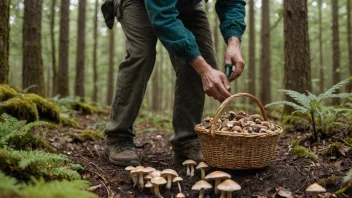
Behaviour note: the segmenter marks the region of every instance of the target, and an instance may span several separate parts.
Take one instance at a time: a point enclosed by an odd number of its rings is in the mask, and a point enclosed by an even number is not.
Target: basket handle
[[[240,97],[247,97],[251,99],[257,104],[260,109],[265,121],[267,121],[268,120],[267,115],[263,106],[259,100],[254,96],[250,94],[246,93],[237,93],[239,94],[235,94],[228,98],[221,104],[216,112],[216,113],[212,122],[211,129],[210,127],[210,132],[211,136],[214,136],[214,130],[216,129],[216,125],[218,120],[221,115],[222,110],[227,106],[227,104],[235,98]]]

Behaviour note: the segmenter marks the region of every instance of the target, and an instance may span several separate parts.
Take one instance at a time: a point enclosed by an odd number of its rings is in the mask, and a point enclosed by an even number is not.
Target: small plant
[[[343,86],[350,82],[350,79],[346,79],[333,86],[325,92],[317,96],[307,91],[307,95],[295,91],[289,90],[279,90],[289,96],[297,102],[297,104],[292,102],[286,101],[278,101],[265,106],[268,107],[274,105],[287,105],[291,107],[295,110],[293,113],[299,112],[306,116],[303,117],[308,120],[312,127],[314,135],[313,138],[315,142],[318,139],[317,134],[317,128],[316,124],[317,118],[317,114],[321,114],[321,103],[325,100],[333,98],[348,99],[346,98],[352,97],[352,93],[347,93],[333,94]]]
[[[302,157],[304,157],[316,162],[318,160],[318,156],[314,153],[309,151],[307,148],[301,146],[297,146],[293,148],[293,152],[299,156]]]

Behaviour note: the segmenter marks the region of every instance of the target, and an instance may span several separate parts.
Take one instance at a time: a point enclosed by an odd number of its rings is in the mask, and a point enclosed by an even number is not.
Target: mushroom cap
[[[161,171],[157,170],[149,173],[148,172],[148,176],[150,176],[152,178],[156,177],[160,177],[161,175]]]
[[[173,180],[173,182],[179,182],[184,180],[182,178],[177,176],[177,178],[176,176]]]
[[[204,162],[200,162],[196,168],[197,169],[205,168],[210,167]]]
[[[151,171],[147,169],[142,166],[137,166],[135,169],[131,170],[132,175],[134,173],[147,173],[151,172]]]
[[[197,165],[197,163],[193,160],[187,160],[183,162],[182,165]]]
[[[175,171],[171,169],[166,169],[162,171],[161,174],[162,177],[168,177],[166,176],[170,175],[174,177],[177,177],[178,175],[179,174]]]
[[[152,167],[146,167],[145,169],[151,172],[156,171],[156,169]]]
[[[182,193],[178,193],[176,196],[176,198],[185,198],[185,195]]]
[[[168,183],[167,182],[165,178],[161,177],[155,177],[151,179],[151,183],[155,185],[160,185]]]
[[[153,177],[149,174],[148,174],[144,176],[144,179],[147,180],[151,180]]]
[[[198,191],[202,189],[211,189],[212,187],[212,185],[207,182],[203,180],[201,180],[199,181],[192,186],[192,190],[198,190]]]
[[[311,185],[306,189],[306,192],[326,192],[326,189],[319,185],[320,184],[315,183]]]
[[[153,186],[153,184],[152,183],[148,181],[145,185],[146,188],[152,188]]]
[[[209,174],[204,178],[207,180],[222,179],[230,179],[231,177],[231,175],[227,173],[220,171],[215,171]]]
[[[217,189],[221,191],[231,192],[234,191],[241,190],[241,186],[234,181],[230,179],[228,179],[226,180],[217,186]]]
[[[127,166],[125,169],[125,170],[130,171],[136,168],[133,166]]]

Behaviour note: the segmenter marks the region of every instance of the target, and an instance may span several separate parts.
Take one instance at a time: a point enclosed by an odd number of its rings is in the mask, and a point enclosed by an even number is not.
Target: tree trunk
[[[339,36],[339,24],[338,4],[338,0],[331,0],[332,4],[332,17],[333,21],[332,22],[332,28],[333,36],[332,34],[333,41],[332,39],[332,44],[333,58],[332,56],[333,64],[333,69],[332,74],[334,75],[332,76],[333,82],[333,86],[341,81],[340,76],[340,55]],[[340,101],[338,98],[334,98],[332,102],[334,106],[335,105],[337,105],[341,102]],[[337,90],[336,93],[339,93],[339,90]]]
[[[320,93],[323,93],[324,91],[324,73],[323,56],[323,48],[322,33],[323,29],[322,28],[322,0],[319,0],[318,3],[319,27],[319,31],[318,29],[319,35],[319,55],[320,73]]]
[[[86,20],[86,0],[79,0],[78,24],[77,41],[76,62],[76,69],[75,90],[75,96],[79,96],[83,100],[85,96],[85,45],[85,32],[86,24],[85,26]]]
[[[0,84],[3,83],[8,83],[9,65],[9,35],[10,29],[9,25],[10,5],[10,0],[1,0],[0,3]]]
[[[57,75],[56,56],[55,36],[54,28],[55,26],[55,13],[56,0],[52,0],[51,15],[50,30],[51,46],[52,64],[52,70],[53,74],[52,81],[52,96],[55,96],[57,93],[57,80],[58,82]],[[48,85],[49,83],[51,81],[48,81]]]
[[[346,0],[347,2],[347,31],[348,43],[348,47],[349,67],[349,76],[352,76],[352,35],[351,18],[351,0]],[[347,92],[351,93],[352,91],[352,83],[349,83]]]
[[[269,0],[262,0],[262,8],[261,41],[261,53],[260,82],[261,86],[260,93],[260,97],[263,104],[267,104],[271,102],[271,58],[270,37],[270,4]]]
[[[60,30],[59,57],[59,68],[58,77],[57,88],[57,92],[61,97],[65,97],[69,95],[68,71],[69,55],[69,16],[70,12],[69,8],[70,4],[70,0],[61,0],[61,4],[60,13],[61,13],[60,20]]]
[[[41,51],[41,30],[42,8],[42,0],[25,0],[24,2],[23,41],[23,68],[22,78],[23,80],[22,87],[25,88],[35,85],[35,87],[31,88],[30,92],[36,93],[42,96],[45,96],[44,80],[43,63]]]
[[[308,24],[308,19],[307,0],[284,0],[284,30],[285,52],[285,74],[284,79],[285,89],[293,90],[302,93],[306,92],[311,90],[310,55],[309,47]],[[284,108],[284,114],[290,114],[293,110],[286,105]],[[293,100],[290,97],[286,96],[286,100],[291,101]]]
[[[97,84],[98,79],[97,64],[97,42],[98,36],[97,38],[98,28],[98,12],[99,0],[96,0],[95,3],[95,7],[94,24],[94,33],[93,40],[94,38],[93,56],[93,101],[96,102],[97,102],[98,90]]]
[[[109,60],[108,79],[107,98],[107,105],[111,105],[113,97],[114,91],[114,73],[115,75],[114,69],[114,65],[115,47],[115,29],[112,29],[111,31],[110,29],[109,47]]]
[[[255,30],[255,15],[254,4],[254,0],[249,0],[249,46],[248,50],[249,48],[248,54],[249,52],[248,71],[248,93],[253,94],[251,95],[256,95],[256,88],[255,84],[256,72],[256,56]]]

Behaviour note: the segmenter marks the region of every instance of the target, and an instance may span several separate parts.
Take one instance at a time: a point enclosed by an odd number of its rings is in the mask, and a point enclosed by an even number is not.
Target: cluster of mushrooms
[[[154,169],[156,168],[139,166],[135,167],[129,166],[124,169],[129,171],[135,187],[137,185],[142,189],[146,188],[150,188],[152,194],[159,198],[163,198],[160,192],[160,186],[165,185],[166,183],[165,189],[171,189],[172,183],[177,183],[179,191],[175,198],[185,198],[185,196],[182,192],[181,186],[180,184],[183,180],[178,174],[177,172],[171,169],[166,169],[162,171]],[[209,167],[206,163],[202,162],[198,164],[192,160],[187,160],[183,162],[183,166],[187,166],[187,176],[193,177],[195,168],[201,171],[201,180],[197,182],[192,186],[192,190],[199,191],[199,198],[204,198],[204,194],[205,190],[212,189],[212,185],[206,181],[215,181],[214,188],[214,193],[218,195],[221,191],[221,195],[220,198],[232,198],[232,192],[241,190],[241,186],[231,179],[231,175],[227,173],[220,171],[215,171],[205,176],[205,170]],[[318,194],[326,191],[325,189],[316,183],[315,183],[306,188],[306,192],[312,194],[312,198],[318,198]]]
[[[179,191],[175,198],[185,198],[185,196],[182,192],[181,186],[180,184],[183,180],[178,174],[177,172],[171,169],[166,169],[162,171],[157,170],[151,167],[147,167],[139,166],[135,167],[129,166],[124,169],[129,171],[135,187],[137,185],[142,189],[146,188],[150,188],[152,194],[159,198],[163,198],[160,192],[160,186],[166,184],[165,189],[171,189],[172,183],[177,183]],[[241,188],[237,183],[231,180],[231,175],[221,171],[215,171],[205,176],[205,170],[209,167],[205,162],[201,162],[197,165],[196,161],[190,160],[183,161],[183,165],[187,166],[187,176],[192,177],[194,176],[194,170],[195,168],[201,171],[201,180],[196,183],[192,186],[192,190],[199,191],[199,198],[204,198],[204,194],[205,190],[211,189],[212,185],[207,182],[208,181],[215,180],[214,193],[218,195],[221,190],[221,198],[232,198],[232,192],[240,190]]]
[[[266,121],[258,114],[249,115],[243,111],[239,111],[238,113],[231,111],[227,112],[229,113],[225,112],[217,122],[217,125],[216,129],[221,131],[239,133],[266,133],[279,130],[278,127],[273,124]],[[210,129],[213,119],[214,118],[206,117],[200,125],[201,126],[205,128],[203,129]]]

